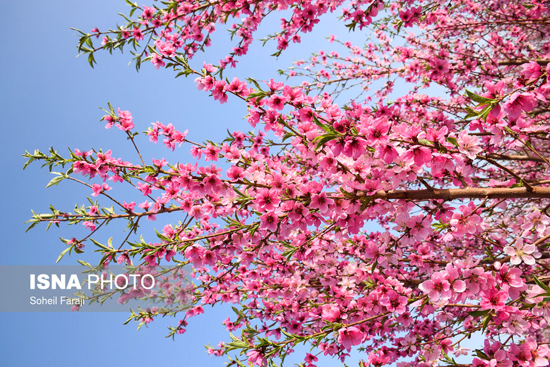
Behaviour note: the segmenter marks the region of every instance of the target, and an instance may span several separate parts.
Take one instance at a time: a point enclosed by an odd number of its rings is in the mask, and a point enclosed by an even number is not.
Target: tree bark
[[[474,188],[419,190],[401,190],[379,191],[369,196],[366,192],[361,192],[357,193],[357,197],[366,197],[374,199],[389,199],[430,200],[439,199],[446,200],[463,199],[506,198],[510,199],[517,198],[550,198],[550,187],[533,187],[531,191],[524,187],[518,187],[514,188]]]
[[[522,59],[518,59],[516,60],[509,60],[499,61],[498,64],[501,65],[507,66],[516,65],[521,65],[525,63],[529,63],[530,61],[534,61],[541,65],[547,65],[550,61],[550,60],[541,59],[527,60]]]

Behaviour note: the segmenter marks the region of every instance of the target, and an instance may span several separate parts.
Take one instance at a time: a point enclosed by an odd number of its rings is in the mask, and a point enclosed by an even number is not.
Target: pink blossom
[[[419,285],[419,289],[422,290],[426,295],[427,293],[431,302],[437,302],[441,299],[447,299],[451,297],[452,293],[450,290],[451,286],[449,282],[445,279],[445,274],[441,272],[432,274],[431,280],[425,281]]]
[[[499,291],[491,288],[485,291],[482,291],[481,294],[482,299],[480,303],[480,309],[492,309],[496,311],[502,310],[505,306],[505,302],[509,297],[507,292],[503,291]]]
[[[366,137],[368,142],[373,145],[378,144],[383,144],[387,142],[388,138],[387,134],[389,130],[389,124],[385,121],[381,119],[378,119],[374,121],[373,125],[369,126],[367,129]]]
[[[206,147],[207,148],[202,149],[202,151],[205,155],[205,161],[217,161],[218,159],[218,155],[221,150],[221,149],[209,143],[208,143]]]
[[[465,129],[459,133],[459,135],[457,139],[459,147],[459,151],[465,155],[472,160],[476,158],[476,155],[482,151],[482,149],[479,145],[479,141],[477,137],[469,135]]]
[[[420,166],[421,166],[430,161],[432,156],[431,151],[429,148],[421,146],[414,146],[414,147],[408,150],[407,151],[404,156],[404,159],[408,159],[414,160],[415,165]]]
[[[538,345],[536,341],[533,337],[528,337],[524,343],[526,351],[530,351],[532,359],[535,367],[543,366],[547,366],[549,364],[550,350],[548,344],[544,344]]]
[[[92,221],[85,221],[81,223],[84,225],[84,226],[92,231],[94,231],[96,228],[96,226],[94,222]]]
[[[151,7],[143,6],[143,10],[142,17],[144,19],[151,19],[155,13],[155,8]]]
[[[278,94],[273,94],[267,101],[267,105],[272,108],[279,110],[283,109],[287,99],[286,97],[277,95]]]
[[[235,77],[232,82],[225,86],[225,90],[232,93],[245,96],[249,94],[249,93],[246,87],[247,86],[246,82],[242,81]]]
[[[165,63],[161,55],[155,53],[155,54],[152,55],[151,60],[151,61],[156,69],[158,69],[165,66]]]
[[[387,145],[382,145],[378,146],[377,152],[380,157],[381,158],[382,158],[385,163],[389,164],[393,162],[398,156],[399,155],[397,151],[392,145],[386,144]]]
[[[345,145],[342,151],[345,156],[351,157],[355,159],[362,155],[366,150],[367,143],[364,139],[360,138],[355,138],[355,137],[346,140]]]
[[[465,281],[466,289],[474,294],[478,294],[480,290],[485,288],[486,282],[484,275],[484,271],[482,267],[477,267],[472,269],[466,269],[463,274]]]
[[[432,72],[431,76],[436,79],[446,76],[448,72],[449,74],[449,65],[447,61],[448,60],[444,60],[436,58],[432,60],[431,59]]]
[[[534,265],[536,262],[535,258],[541,258],[541,253],[537,251],[536,247],[532,245],[524,245],[522,238],[516,238],[515,242],[514,247],[510,246],[506,246],[503,250],[507,255],[511,256],[510,262],[515,265],[519,264],[523,261],[526,265]]]
[[[490,358],[489,365],[491,367],[512,367],[512,363],[509,359],[505,350],[501,348],[502,344],[497,341],[491,344],[487,338],[484,343],[484,351],[486,355]]]
[[[403,348],[404,350],[412,352],[416,352],[417,348],[417,335],[407,334],[400,342],[400,344]]]
[[[329,198],[328,198],[325,192],[323,192],[319,194],[313,195],[310,203],[310,207],[314,209],[317,208],[319,209],[321,213],[325,213],[329,210],[329,206],[333,205],[335,201]]]
[[[217,81],[214,83],[214,87],[212,90],[212,94],[215,100],[219,100],[221,104],[226,103],[228,99],[228,97],[226,93],[225,94],[225,89],[226,83],[223,81]]]
[[[541,74],[541,69],[540,65],[536,62],[535,61],[531,61],[531,62],[521,65],[522,69],[521,73],[522,73],[523,77],[529,81],[533,81],[537,79],[538,79]]]
[[[110,187],[105,183],[101,184],[103,185],[97,184],[92,185],[92,189],[93,191],[92,196],[96,197],[101,193],[104,191],[107,191],[113,189]]]
[[[462,235],[466,233],[475,234],[478,230],[478,226],[482,221],[481,217],[477,214],[474,211],[476,207],[474,203],[470,202],[467,206],[462,204],[459,208],[461,213],[457,212],[453,213],[452,217],[449,223],[452,225],[456,235]]]
[[[144,323],[184,308],[185,318],[201,315],[204,305],[233,304],[238,315],[223,321],[229,331],[243,329],[242,335],[207,349],[210,354],[264,367],[294,351],[301,353],[296,360],[313,367],[320,352],[348,365],[351,349],[357,345],[369,360],[362,364],[428,367],[451,363],[450,358],[468,354],[463,363],[486,367],[547,366],[550,354],[542,332],[550,319],[550,309],[543,290],[548,282],[544,239],[550,231],[545,197],[550,170],[536,153],[547,156],[549,128],[547,108],[550,47],[542,21],[548,17],[547,1],[414,1],[243,1],[199,2],[170,0],[132,9],[125,25],[81,36],[80,50],[86,53],[108,52],[134,46],[135,61],[150,60],[154,68],[194,74],[196,89],[206,91],[203,98],[242,104],[242,115],[254,129],[249,132],[229,131],[224,142],[191,142],[171,124],[152,123],[146,139],[172,149],[188,142],[193,163],[173,163],[143,146],[132,156],[133,163],[99,150],[75,150],[62,157],[56,153],[26,153],[25,158],[53,167],[68,165],[92,191],[92,197],[103,196],[102,203],[79,204],[72,213],[51,207],[51,214],[34,214],[30,222],[78,223],[93,231],[114,220],[128,224],[130,242],[109,244],[109,250],[102,249],[103,263],[137,264],[139,273],[154,272],[160,284],[153,290],[137,289],[119,298],[120,303],[147,296],[164,304],[138,311],[137,320]],[[320,50],[307,59],[299,59],[283,75],[300,77],[300,86],[267,78],[266,87],[230,69],[254,47],[269,13],[283,14],[279,30],[271,33],[279,52],[290,47],[327,15],[339,11],[347,27],[370,36],[366,43],[338,42],[339,52]],[[217,66],[196,61],[200,53],[218,40],[216,27],[229,28],[231,41]],[[480,90],[493,106],[486,118],[465,118],[466,90]],[[106,128],[117,127],[133,137],[134,123],[131,112],[109,108],[104,123]],[[152,221],[157,213],[164,226],[157,236],[139,237],[143,216]],[[484,350],[463,348],[474,333],[486,340]],[[144,84],[140,90],[171,98],[171,89]],[[201,124],[212,114],[206,102],[193,107]],[[62,241],[79,253],[88,237]],[[152,267],[166,260],[172,271],[158,275]],[[188,321],[182,320],[172,329],[172,335],[183,333]],[[489,102],[472,97],[479,113]],[[122,195],[123,186],[139,189],[128,196]],[[235,111],[222,106],[228,123]],[[527,191],[517,176],[536,188]],[[106,183],[122,187],[112,193]],[[177,162],[190,157],[171,154]],[[134,203],[132,196],[148,196]],[[534,275],[545,283],[534,284]]]
[[[352,346],[360,344],[363,338],[364,334],[357,327],[353,326],[352,327],[348,327],[340,329],[339,332],[338,342],[348,351],[350,351]]]
[[[118,112],[118,121],[119,123],[117,125],[120,129],[124,131],[128,131],[134,128],[134,126],[132,116],[129,111],[121,111],[119,107]]]
[[[398,314],[402,314],[407,311],[407,306],[408,298],[404,296],[400,295],[392,290],[385,295],[387,296],[380,298],[380,304],[386,307],[390,312],[394,312]]]
[[[445,275],[447,280],[450,283],[451,287],[455,292],[460,293],[464,292],[466,289],[466,284],[463,280],[459,279],[460,277],[459,271],[450,264],[447,264],[446,269],[445,267],[446,273]]]
[[[265,366],[267,360],[259,350],[254,349],[249,351],[245,354],[248,356],[248,361],[254,365],[257,366]]]
[[[508,354],[508,358],[512,361],[517,362],[518,366],[528,367],[531,365],[533,358],[531,351],[530,345],[526,343],[521,344],[518,348],[518,345],[514,343],[511,344]]]
[[[273,212],[269,212],[264,214],[263,214],[260,219],[261,219],[261,224],[260,228],[266,229],[270,231],[275,232],[276,231],[278,226],[279,220],[278,216],[274,213]]]
[[[534,94],[530,92],[523,93],[517,93],[513,94],[509,101],[504,104],[504,109],[508,114],[510,119],[516,120],[520,115],[522,111],[529,112],[537,106],[537,102]]]
[[[337,305],[333,304],[328,304],[330,305],[323,305],[321,309],[322,309],[322,318],[327,321],[332,322],[333,322],[337,321],[340,316],[340,309]]]
[[[550,224],[550,218],[546,215],[541,213],[541,211],[535,209],[526,216],[526,220],[524,224],[523,224],[521,228],[527,231],[533,228],[540,234],[542,234]]]
[[[246,176],[244,170],[241,168],[236,166],[232,166],[227,172],[227,177],[234,181],[239,180],[245,177]]]
[[[260,209],[272,211],[280,203],[280,199],[278,197],[278,193],[276,189],[272,189],[262,188],[256,197],[255,203],[257,204]]]
[[[431,230],[430,226],[432,221],[432,217],[423,217],[422,215],[418,215],[410,218],[407,222],[407,227],[411,228],[410,233],[413,237],[419,240],[424,239],[430,234]]]
[[[140,41],[144,39],[144,36],[142,32],[139,28],[134,28],[132,33],[135,40]]]

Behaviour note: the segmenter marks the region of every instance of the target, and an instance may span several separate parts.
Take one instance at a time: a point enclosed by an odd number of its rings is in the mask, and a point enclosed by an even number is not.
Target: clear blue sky
[[[118,129],[105,130],[99,119],[102,115],[99,106],[105,107],[107,102],[132,112],[138,131],[144,131],[153,121],[170,122],[182,130],[189,129],[189,139],[223,141],[226,128],[249,130],[242,119],[246,113],[245,106],[240,102],[221,105],[196,89],[191,79],[177,78],[169,71],[157,71],[147,64],[138,75],[133,67],[128,67],[129,55],[98,54],[96,69],[91,69],[84,58],[76,59],[77,36],[69,27],[75,27],[87,31],[95,27],[102,29],[113,27],[119,21],[118,12],[126,13],[128,8],[123,0],[60,0],[53,2],[30,0],[4,2],[4,19],[0,25],[0,41],[3,47],[0,67],[3,140],[1,145],[2,199],[1,222],[3,237],[0,265],[53,265],[63,246],[57,237],[69,238],[86,232],[80,228],[64,227],[45,232],[45,227],[37,227],[26,234],[24,222],[30,217],[30,210],[45,212],[50,204],[66,210],[73,208],[75,203],[82,203],[89,190],[66,183],[46,190],[45,185],[53,176],[33,164],[24,172],[22,153],[38,148],[44,151],[52,145],[64,155],[67,147],[83,149],[97,148],[112,149],[113,155],[135,161],[135,155]],[[193,319],[187,333],[173,341],[164,337],[175,319],[156,320],[149,329],[136,330],[136,324],[121,325],[128,315],[121,313],[0,313],[0,349],[2,366],[74,366],[121,365],[222,366],[226,359],[207,356],[203,345],[225,340],[227,335],[221,322],[229,314],[221,310],[207,311],[205,316]],[[260,79],[276,75],[276,70],[287,67],[294,58],[306,58],[311,51],[329,47],[324,37],[334,31],[335,21],[326,24],[316,34],[303,37],[304,43],[292,49],[277,60],[269,56],[274,50],[274,43],[264,49],[258,45],[252,47],[251,54],[240,62],[239,69],[226,76],[253,76]],[[152,153],[156,158],[169,157],[182,161],[189,160],[188,148],[177,150],[173,156],[160,145],[154,146],[143,139],[145,154]],[[230,49],[227,43],[219,42],[210,59],[215,62]],[[120,236],[120,231],[103,231],[98,240],[103,241],[110,236]],[[90,254],[84,254],[82,258],[91,262],[99,260]],[[76,264],[76,257],[66,258],[61,263]],[[280,17],[274,17],[270,26],[278,26]],[[226,34],[223,30],[218,40],[223,41]]]

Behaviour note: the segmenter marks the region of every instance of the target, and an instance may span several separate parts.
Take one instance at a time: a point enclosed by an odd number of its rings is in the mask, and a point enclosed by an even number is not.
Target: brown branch
[[[541,158],[536,156],[520,155],[509,155],[497,154],[493,153],[486,156],[493,159],[504,160],[527,161],[535,161],[541,162],[545,161]]]
[[[481,156],[477,156],[483,158],[495,166],[507,172],[512,175],[512,176],[526,187],[529,192],[533,192],[533,187],[529,184],[525,182],[524,181],[521,177],[511,170],[495,161],[494,159],[490,158],[485,158]]]
[[[550,110],[548,109],[542,108],[539,108],[535,109],[530,112],[529,113],[534,117],[545,113],[550,112]]]
[[[452,189],[415,190],[399,190],[379,191],[371,195],[361,191],[353,195],[336,198],[349,198],[354,196],[375,199],[384,199],[388,200],[395,199],[422,200],[443,200],[466,199],[485,199],[486,197],[490,199],[499,198],[509,199],[516,198],[550,198],[550,187],[533,187],[531,192],[526,187],[506,188],[470,188]]]
[[[507,60],[499,61],[498,64],[501,65],[507,66],[516,65],[523,65],[521,64],[527,63],[531,61],[534,61],[541,65],[547,65],[550,61],[550,60],[540,59],[527,60],[525,59],[518,59],[516,60]]]
[[[550,234],[548,235],[547,235],[533,243],[534,246],[537,246],[541,244],[547,240],[550,239]]]

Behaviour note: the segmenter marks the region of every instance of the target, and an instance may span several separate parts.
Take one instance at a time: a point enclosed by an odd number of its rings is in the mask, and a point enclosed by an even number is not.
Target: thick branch
[[[437,199],[446,200],[463,199],[506,198],[510,199],[515,198],[550,198],[550,187],[533,187],[531,192],[525,187],[519,187],[515,188],[472,188],[450,189],[417,190],[401,190],[379,191],[372,195],[362,192],[356,194],[360,197],[366,197],[374,199],[398,199],[421,200],[432,200]]]
[[[528,161],[537,161],[542,162],[545,161],[541,158],[536,156],[520,155],[511,155],[493,154],[489,154],[487,157],[500,160],[507,160]]]
[[[541,108],[537,108],[533,110],[530,113],[533,117],[546,113],[550,112],[550,110],[549,109]]]
[[[541,65],[547,65],[550,61],[550,60],[539,59],[529,60],[522,59],[519,59],[515,60],[509,60],[499,61],[498,64],[501,65],[507,66],[514,65],[520,65],[534,61]]]

